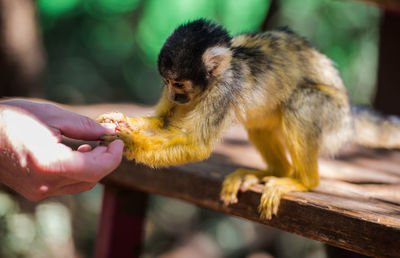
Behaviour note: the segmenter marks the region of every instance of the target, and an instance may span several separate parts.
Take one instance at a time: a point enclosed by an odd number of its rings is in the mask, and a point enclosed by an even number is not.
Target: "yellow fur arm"
[[[108,135],[104,137],[106,143],[119,138],[125,142],[124,155],[129,159],[135,159],[138,163],[143,163],[149,166],[156,167],[181,164],[189,162],[202,160],[206,158],[210,155],[212,147],[210,143],[208,145],[192,136],[190,136],[178,128],[173,127],[163,128],[163,122],[157,117],[150,117],[128,118],[121,113],[113,112],[101,116],[96,120],[101,123],[112,123],[116,125],[116,134]]]
[[[208,157],[211,152],[211,146],[206,146],[178,131],[162,130],[159,130],[156,135],[150,135],[136,134],[132,137],[125,154],[128,159],[135,159],[138,163],[143,163],[149,166],[155,167],[173,165],[177,165],[189,162],[202,160]]]

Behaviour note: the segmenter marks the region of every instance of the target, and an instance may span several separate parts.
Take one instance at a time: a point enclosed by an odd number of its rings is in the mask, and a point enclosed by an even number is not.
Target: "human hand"
[[[101,145],[93,149],[88,145],[83,145],[74,151],[60,142],[62,135],[75,139],[90,140],[98,140],[103,134],[111,132],[88,118],[62,109],[54,105],[31,102],[23,100],[12,100],[10,101],[0,102],[0,181],[7,185],[28,199],[36,201],[56,195],[76,193],[91,189],[98,181],[116,168],[121,161],[123,145],[122,141],[116,140],[106,147]]]

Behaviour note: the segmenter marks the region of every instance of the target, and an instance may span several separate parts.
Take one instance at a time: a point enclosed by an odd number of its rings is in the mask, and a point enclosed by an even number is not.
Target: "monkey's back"
[[[246,63],[251,76],[260,82],[266,81],[270,81],[269,79],[279,78],[283,87],[293,88],[303,81],[326,85],[337,89],[341,91],[347,91],[338,72],[333,62],[327,57],[315,49],[307,40],[284,27],[279,29],[262,33],[240,34],[232,39],[232,43],[233,57],[239,60]]]
[[[332,61],[327,57],[319,52],[304,39],[287,29],[284,28],[263,33],[253,34],[242,34],[232,38],[232,62],[240,66],[243,73],[242,91],[246,97],[243,100],[246,111],[242,122],[249,127],[258,124],[264,124],[259,121],[277,121],[278,112],[297,112],[297,116],[303,116],[314,121],[316,131],[321,131],[321,152],[335,152],[349,137],[351,130],[351,122],[350,105],[345,87],[339,74]]]

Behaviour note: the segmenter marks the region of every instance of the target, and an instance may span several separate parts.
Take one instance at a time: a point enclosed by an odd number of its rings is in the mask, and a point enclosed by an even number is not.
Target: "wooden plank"
[[[258,154],[248,142],[244,130],[240,127],[234,126],[226,133],[223,141],[216,145],[215,151],[208,160],[176,167],[165,168],[156,170],[124,160],[119,168],[104,180],[104,184],[111,184],[179,199],[216,211],[241,217],[336,246],[367,255],[383,257],[388,256],[399,256],[400,248],[396,239],[400,239],[400,151],[395,151],[348,148],[335,160],[320,159],[321,183],[313,192],[286,194],[281,203],[278,215],[269,221],[259,220],[257,208],[262,187],[260,184],[248,192],[242,193],[239,198],[239,203],[225,208],[219,200],[219,192],[224,176],[239,167],[263,168],[265,166]],[[140,115],[144,113],[151,113],[149,109],[125,105],[119,106],[89,106],[82,108],[75,108],[74,111],[94,116],[107,111],[121,111],[131,115]]]

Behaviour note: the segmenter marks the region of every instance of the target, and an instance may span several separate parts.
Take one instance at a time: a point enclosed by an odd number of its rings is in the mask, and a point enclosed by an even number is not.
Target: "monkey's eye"
[[[164,78],[163,80],[166,85],[170,84],[169,83],[169,80]]]
[[[181,83],[177,83],[177,82],[172,85],[177,88],[182,88],[183,86],[183,84]]]

